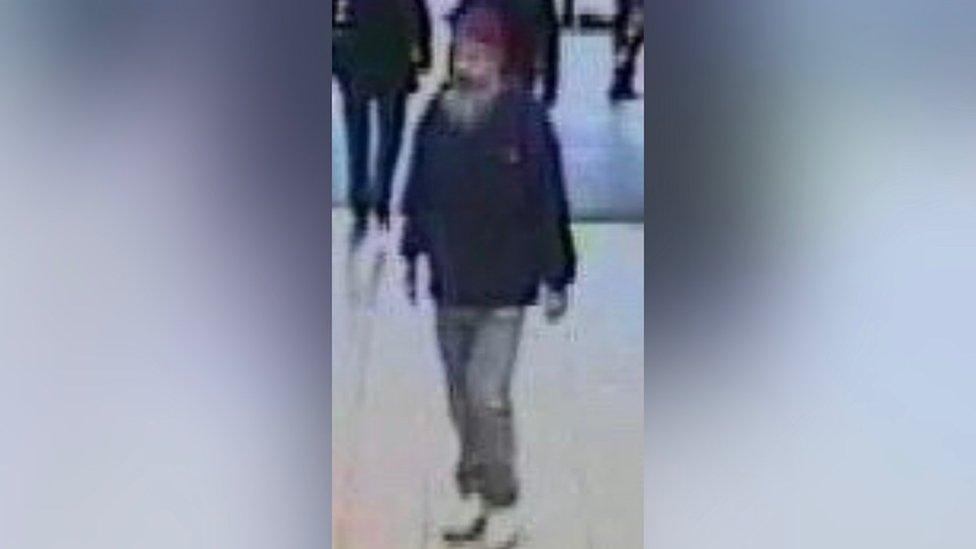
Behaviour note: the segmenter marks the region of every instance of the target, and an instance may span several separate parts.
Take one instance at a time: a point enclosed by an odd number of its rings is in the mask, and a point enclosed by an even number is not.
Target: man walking
[[[416,298],[416,259],[427,257],[431,273],[430,292],[437,306],[436,325],[441,356],[446,372],[450,413],[460,444],[460,458],[455,473],[458,491],[457,516],[443,533],[447,542],[483,541],[492,549],[515,546],[521,526],[515,507],[520,493],[515,466],[516,448],[510,387],[527,307],[537,302],[541,289],[546,316],[554,322],[567,311],[567,287],[575,278],[576,262],[558,144],[544,107],[522,86],[522,67],[517,56],[519,15],[490,0],[468,1],[454,17],[456,44],[452,82],[433,100],[417,131],[414,156],[403,206],[406,219],[401,251],[407,262],[407,289],[412,300]]]
[[[333,14],[333,73],[339,83],[343,98],[349,157],[349,202],[355,218],[355,233],[362,235],[367,227],[370,210],[374,212],[381,227],[388,228],[393,180],[401,149],[408,95],[416,90],[418,73],[430,68],[431,60],[431,33],[429,15],[425,0],[332,0]],[[379,154],[376,169],[370,170],[370,147],[371,137],[370,110],[374,104],[379,111]],[[370,185],[371,171],[377,184]]]

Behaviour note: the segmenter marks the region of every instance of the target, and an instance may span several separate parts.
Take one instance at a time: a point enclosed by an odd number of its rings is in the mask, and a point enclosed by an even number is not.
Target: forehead
[[[501,57],[502,53],[501,49],[495,45],[490,44],[468,37],[459,37],[456,44],[457,54],[468,56],[476,55],[480,57]]]
[[[475,6],[466,11],[462,11],[454,22],[455,36],[458,42],[477,42],[482,47],[500,49],[505,45],[509,32],[508,26],[502,14],[491,7]]]

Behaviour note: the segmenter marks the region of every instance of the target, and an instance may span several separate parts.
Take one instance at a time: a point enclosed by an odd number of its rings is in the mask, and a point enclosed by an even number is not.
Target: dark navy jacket
[[[411,262],[421,255],[428,256],[432,271],[431,294],[439,304],[495,307],[532,304],[536,301],[540,284],[561,292],[576,276],[576,257],[569,224],[569,216],[559,147],[545,109],[524,90],[503,93],[480,128],[465,131],[452,127],[441,107],[440,95],[432,100],[417,131],[414,154],[402,208],[407,221],[400,252]]]

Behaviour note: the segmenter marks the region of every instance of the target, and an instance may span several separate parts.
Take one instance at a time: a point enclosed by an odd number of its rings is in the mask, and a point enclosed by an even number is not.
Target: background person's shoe
[[[356,214],[354,217],[352,226],[350,232],[350,245],[353,251],[358,250],[365,239],[368,229],[368,217]]]
[[[361,200],[356,200],[351,203],[350,209],[355,224],[367,224],[371,208],[369,203]]]
[[[632,82],[633,80],[633,74],[625,68],[619,68],[614,71],[614,75],[612,84],[608,94],[611,100],[615,102],[620,101],[633,100],[638,98],[638,94],[634,90]]]
[[[386,231],[390,229],[390,209],[388,204],[381,204],[376,207],[375,212],[377,223],[381,230]]]
[[[631,86],[623,85],[615,85],[609,92],[610,99],[615,102],[624,101],[635,100],[639,98],[639,96]]]

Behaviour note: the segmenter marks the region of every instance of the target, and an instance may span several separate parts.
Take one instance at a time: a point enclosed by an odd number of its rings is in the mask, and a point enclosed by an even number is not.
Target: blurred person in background
[[[554,106],[558,98],[560,55],[560,27],[554,3],[555,0],[493,0],[514,14],[513,28],[518,44],[511,55],[517,60],[513,64],[518,66],[523,84],[534,93],[540,92],[543,103],[550,108]],[[459,4],[448,18],[453,19],[466,9],[466,5],[482,0],[460,0]],[[452,44],[450,57],[453,59],[455,48]],[[453,63],[449,62],[449,66],[454,67]]]
[[[333,74],[338,80],[343,98],[349,157],[349,204],[354,214],[354,236],[362,237],[367,229],[370,210],[374,212],[381,228],[388,229],[393,180],[402,145],[408,95],[417,90],[419,74],[429,69],[431,64],[431,31],[429,13],[425,0],[332,0],[333,16]],[[370,148],[371,136],[370,111],[375,104],[379,113],[379,152],[375,169],[370,170]],[[376,184],[370,185],[371,173]]]
[[[609,93],[611,100],[615,101],[632,100],[638,97],[634,87],[634,81],[637,58],[644,44],[644,0],[617,0],[617,10],[613,25],[614,29],[614,70],[613,79]]]
[[[455,510],[443,533],[449,544],[483,540],[489,548],[515,547],[524,525],[517,512],[519,485],[515,468],[516,448],[510,388],[527,307],[537,303],[541,291],[546,317],[554,323],[567,311],[567,288],[575,280],[576,264],[558,142],[543,105],[524,88],[517,51],[519,14],[490,0],[466,2],[454,17],[456,43],[453,78],[431,102],[417,130],[414,154],[403,205],[406,223],[400,249],[407,262],[407,290],[411,301],[416,301],[416,263],[421,256],[427,257],[431,275],[430,293],[436,305],[436,331],[447,380],[450,416],[460,441],[460,459],[454,474],[459,494]]]

